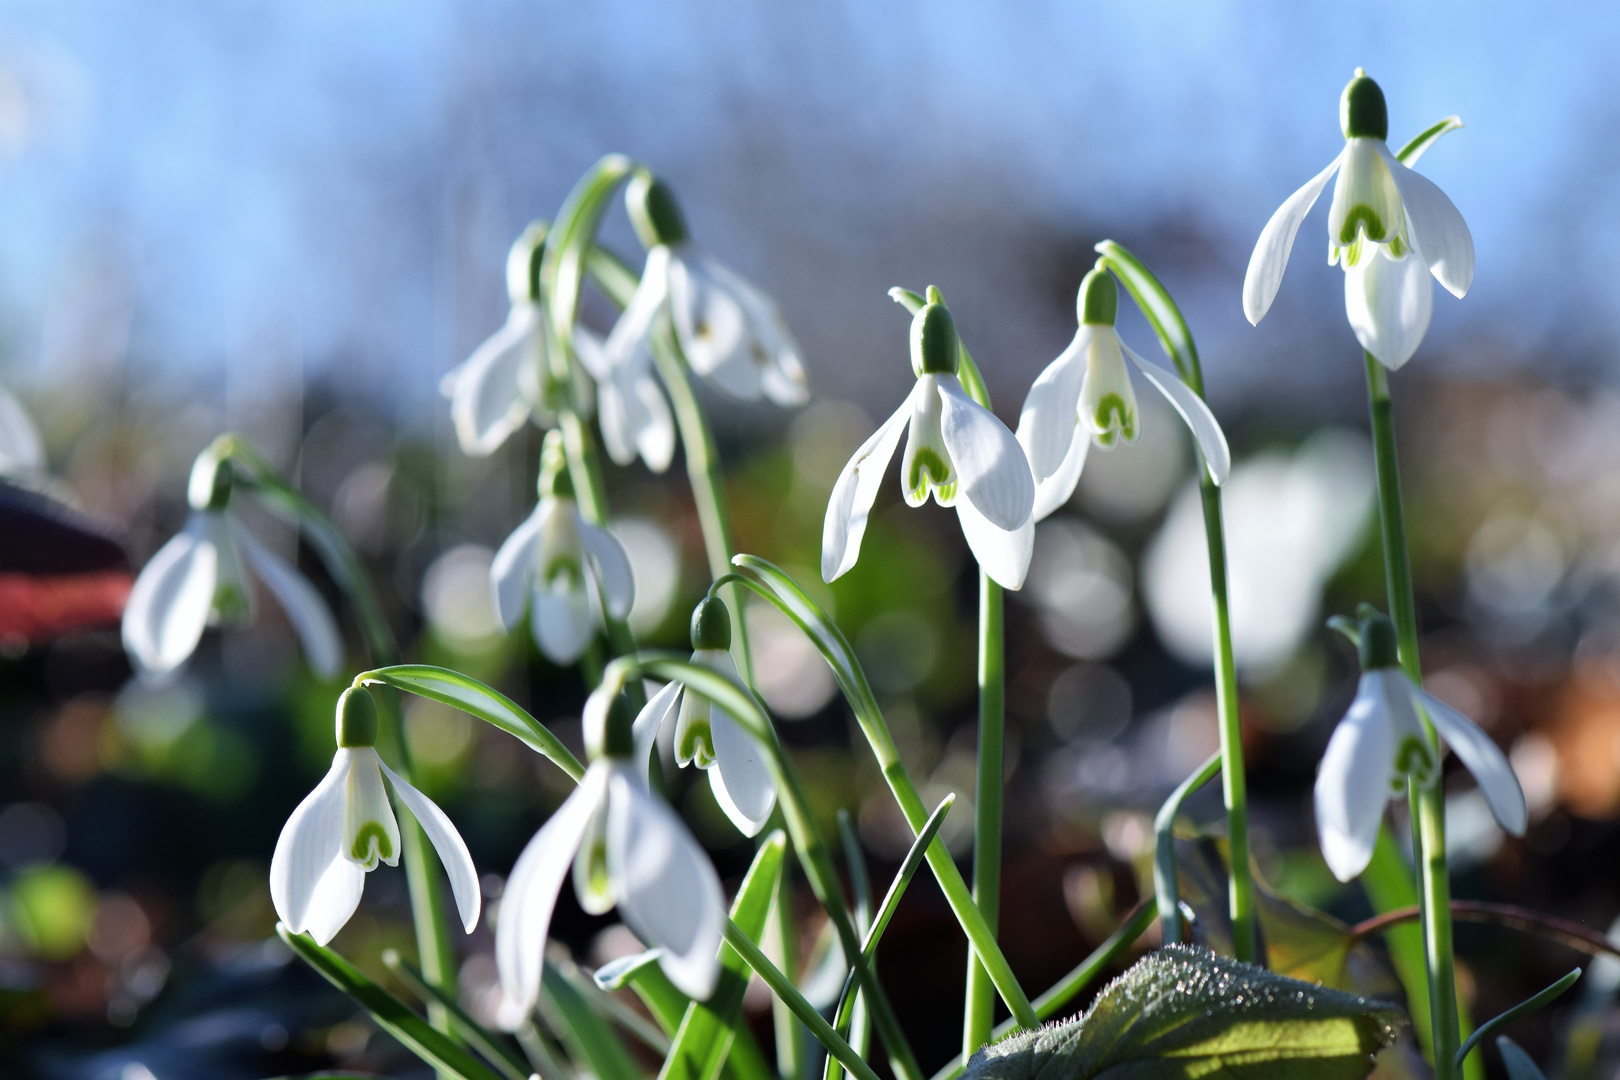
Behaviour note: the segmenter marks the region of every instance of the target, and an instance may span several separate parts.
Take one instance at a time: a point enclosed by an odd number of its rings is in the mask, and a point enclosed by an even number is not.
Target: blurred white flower
[[[11,478],[24,477],[42,471],[45,465],[43,444],[36,426],[27,411],[17,399],[3,387],[0,387],[0,476]]]
[[[441,809],[382,762],[375,750],[376,706],[367,689],[354,687],[344,691],[337,706],[337,750],[329,773],[294,811],[280,834],[272,859],[270,882],[273,903],[278,916],[292,933],[307,933],[324,946],[353,915],[364,888],[365,874],[382,862],[397,866],[400,855],[400,835],[389,797],[391,791],[419,822],[444,864],[465,930],[471,934],[480,914],[481,898],[478,875],[464,841]]]
[[[671,464],[676,443],[676,428],[668,403],[653,371],[652,357],[644,341],[637,341],[623,357],[610,358],[608,344],[582,328],[575,331],[575,351],[584,367],[596,381],[598,420],[605,448],[617,465],[628,465],[639,455],[650,470],[662,474]]]

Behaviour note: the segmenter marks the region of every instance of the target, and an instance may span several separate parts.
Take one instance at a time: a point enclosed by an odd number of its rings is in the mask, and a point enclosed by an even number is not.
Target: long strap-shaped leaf
[[[542,976],[543,1000],[556,1010],[554,1030],[560,1035],[576,1062],[585,1064],[598,1080],[643,1080],[641,1072],[608,1022],[593,1010],[577,988],[548,960],[544,965]]]
[[[383,962],[423,1003],[437,1003],[446,1010],[456,1030],[485,1057],[487,1061],[511,1080],[526,1080],[531,1071],[523,1057],[496,1035],[488,1031],[468,1014],[452,996],[426,982],[420,971],[396,950],[390,949],[383,952]]]
[[[882,773],[914,834],[922,830],[930,815],[898,752],[897,747],[852,647],[834,622],[790,576],[769,561],[747,554],[735,556],[734,564],[750,572],[737,578],[779,609],[807,635],[827,661],[881,767]],[[946,846],[936,837],[927,849],[926,859],[958,920],[980,956],[999,993],[1021,1026],[1038,1028],[1040,1021],[1006,960]]]
[[[365,672],[356,677],[355,684],[381,683],[460,709],[512,735],[559,766],[577,782],[583,778],[585,769],[575,756],[538,720],[504,695],[479,681],[449,669],[427,665],[398,665]]]
[[[693,1002],[688,1006],[658,1080],[714,1080],[727,1058],[739,1019],[743,995],[748,981],[748,966],[731,945],[723,945],[720,954],[720,979],[716,991],[707,1002]],[[763,934],[773,892],[781,873],[786,844],[786,835],[778,830],[762,843],[731,907],[731,919],[742,931],[757,941]]]
[[[466,1080],[498,1080],[496,1075],[442,1033],[431,1026],[396,997],[375,983],[335,952],[317,944],[306,934],[293,934],[282,924],[277,924],[277,933],[298,955],[336,987],[361,1004],[380,1026],[421,1059],[442,1073]]]

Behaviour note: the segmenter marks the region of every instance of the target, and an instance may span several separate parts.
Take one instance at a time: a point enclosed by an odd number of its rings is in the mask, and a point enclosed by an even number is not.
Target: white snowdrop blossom
[[[650,946],[661,948],[660,966],[678,988],[697,1001],[710,997],[718,979],[718,952],[726,914],[719,881],[705,853],[676,814],[651,792],[634,762],[629,707],[620,695],[610,704],[599,689],[586,703],[584,721],[591,762],[582,781],[524,848],[508,879],[496,919],[496,959],[504,998],[500,1020],[508,1028],[516,1028],[534,1007],[539,995],[549,926],[564,880],[571,876],[580,904],[588,913],[601,914],[616,906],[627,925]]]
[[[638,380],[645,360],[645,343],[659,316],[667,314],[680,348],[691,368],[729,396],[742,401],[768,399],[781,406],[797,406],[809,399],[799,348],[775,303],[765,293],[714,259],[689,236],[680,210],[666,184],[640,172],[626,191],[626,204],[648,253],[640,283],[603,347],[608,367],[631,366]],[[622,435],[627,444],[639,445],[640,429],[632,428]]]
[[[767,821],[775,804],[776,789],[761,748],[729,712],[699,693],[689,691],[679,682],[671,682],[652,697],[632,725],[638,763],[645,778],[660,731],[673,720],[675,757],[680,766],[694,765],[706,771],[716,801],[736,827],[747,836],[756,835]],[[731,626],[729,613],[722,600],[711,596],[698,604],[692,619],[693,661],[735,681],[740,681],[730,652]]]
[[[670,407],[653,370],[652,356],[644,341],[635,343],[617,362],[609,359],[606,343],[584,328],[575,329],[575,350],[582,365],[596,382],[597,414],[604,445],[614,463],[627,466],[639,456],[651,471],[662,474],[671,464],[676,443],[676,429]]]
[[[829,583],[854,567],[877,490],[903,434],[908,435],[901,470],[902,490],[909,506],[922,506],[931,493],[938,505],[956,508],[967,543],[983,570],[1002,587],[1015,590],[1022,586],[1033,550],[1035,483],[1023,450],[1005,424],[967,395],[957,377],[959,344],[950,314],[931,288],[929,301],[914,315],[911,330],[911,354],[916,383],[904,402],[854,454],[835,482],[823,525],[822,576]]]
[[[542,459],[539,502],[533,513],[503,542],[491,565],[490,578],[494,608],[503,627],[511,633],[528,609],[533,636],[542,653],[559,666],[571,665],[583,655],[602,621],[603,608],[616,619],[626,618],[635,597],[630,561],[620,542],[605,530],[583,520],[574,497],[560,433],[548,433]]]
[[[1404,161],[1389,150],[1387,108],[1381,88],[1359,68],[1341,97],[1341,126],[1347,145],[1332,162],[1283,203],[1264,227],[1249,262],[1242,295],[1245,314],[1253,325],[1262,319],[1275,299],[1299,226],[1328,183],[1337,174],[1328,222],[1330,264],[1342,265],[1345,275],[1347,316],[1362,346],[1389,369],[1399,368],[1413,355],[1427,330],[1433,305],[1429,273],[1459,299],[1467,293],[1474,273],[1474,244],[1463,217],[1441,189],[1410,167],[1435,138],[1458,125],[1454,118],[1433,126],[1404,151]]]
[[[1201,397],[1183,383],[1177,375],[1142,358],[1120,340],[1114,328],[1117,312],[1117,285],[1101,261],[1083,279],[1076,299],[1079,328],[1070,346],[1039,375],[1025,399],[1016,435],[1027,456],[1036,484],[1033,520],[1040,521],[1069,500],[1078,483],[1091,443],[1109,449],[1119,441],[1134,442],[1139,436],[1139,413],[1127,366],[1127,358],[1169,401],[1190,428],[1216,485],[1224,482],[1232,464],[1224,433]]]
[[[390,791],[418,821],[444,864],[464,929],[471,934],[480,916],[481,898],[478,875],[465,843],[443,810],[383,763],[374,748],[377,723],[375,702],[364,687],[351,687],[340,697],[337,709],[337,750],[329,773],[292,813],[278,839],[270,869],[271,895],[277,915],[292,933],[307,933],[324,946],[352,916],[362,895],[366,874],[382,862],[398,865],[401,843],[398,824],[389,799]]]
[[[189,494],[193,508],[185,529],[157,551],[135,579],[122,620],[123,644],[141,674],[154,678],[173,672],[193,654],[206,626],[248,623],[252,616],[254,592],[248,568],[281,605],[300,641],[311,668],[323,678],[335,678],[343,663],[342,639],[335,618],[316,588],[289,562],[254,537],[225,511],[231,494],[230,466],[199,459]]]
[[[1513,768],[1493,740],[1470,719],[1416,686],[1397,665],[1394,626],[1379,615],[1362,620],[1360,645],[1363,671],[1354,701],[1329,741],[1315,785],[1315,810],[1322,849],[1327,864],[1340,881],[1350,881],[1369,864],[1387,801],[1405,796],[1409,778],[1430,784],[1438,773],[1440,758],[1418,715],[1421,708],[1445,744],[1451,748],[1476,779],[1497,821],[1511,834],[1522,837],[1527,825],[1527,804]]]

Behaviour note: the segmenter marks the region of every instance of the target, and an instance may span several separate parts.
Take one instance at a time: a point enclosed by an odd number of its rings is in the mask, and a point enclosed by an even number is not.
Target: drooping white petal
[[[1303,220],[1343,161],[1346,151],[1341,151],[1328,166],[1289,197],[1275,212],[1260,234],[1248,265],[1243,288],[1243,305],[1245,316],[1252,325],[1257,325],[1269,309],[1278,291],[1297,232]]]
[[[707,273],[717,286],[727,289],[744,313],[753,361],[758,370],[759,389],[774,403],[784,406],[798,406],[808,400],[808,390],[797,343],[775,303],[764,291],[713,258],[704,258],[704,265]]]
[[[621,619],[627,615],[633,603],[635,590],[632,569],[628,556],[620,542],[608,532],[582,520],[578,526],[580,539],[595,571],[606,609],[614,618]]]
[[[156,676],[170,672],[190,657],[206,627],[214,595],[218,557],[217,549],[193,523],[159,549],[137,577],[127,601],[122,623],[122,643],[145,675]]]
[[[621,764],[609,773],[608,850],[610,869],[619,890],[619,909],[629,927],[651,945],[663,946],[665,953],[659,962],[673,983],[694,1000],[705,1000],[712,994],[718,975],[717,955],[726,916],[719,882],[705,853],[676,815],[642,786],[630,769]]]
[[[43,470],[45,460],[42,440],[31,418],[19,401],[4,388],[0,386],[0,476],[19,476]]]
[[[538,545],[545,516],[554,511],[554,504],[548,500],[543,500],[533,513],[504,541],[492,562],[490,573],[491,593],[494,609],[503,627],[509,632],[518,625],[527,605],[538,562]]]
[[[746,401],[758,400],[762,393],[761,370],[770,358],[755,354],[758,346],[750,327],[748,316],[729,279],[716,271],[717,262],[688,242],[672,252],[669,270],[669,310],[679,343],[692,369],[732,397]]]
[[[513,305],[505,325],[477,348],[469,359],[454,371],[447,387],[451,393],[451,416],[460,446],[470,456],[488,456],[528,419],[530,408],[523,384],[525,367],[538,367],[542,361],[543,337],[541,332],[539,307],[531,303]]]
[[[1402,259],[1390,259],[1380,246],[1345,270],[1345,293],[1347,317],[1361,345],[1390,370],[1399,368],[1416,352],[1430,323],[1433,301],[1432,285],[1427,266],[1419,252],[1415,250]]]
[[[299,639],[312,670],[325,679],[335,678],[342,668],[344,656],[341,634],[335,618],[324,600],[312,584],[291,564],[238,526],[233,531],[236,540],[254,571],[283,608]]]
[[[574,336],[574,352],[581,365],[594,380],[600,382],[609,378],[611,373],[611,365],[605,351],[605,340],[584,326],[576,325]]]
[[[708,771],[712,790],[720,807],[744,835],[755,836],[768,820],[775,803],[776,789],[761,747],[724,708],[714,704],[710,714],[710,730],[716,761]],[[730,653],[719,652],[712,658],[711,665],[714,670],[735,680],[739,677]]]
[[[1323,855],[1330,869],[1340,881],[1349,881],[1364,869],[1370,860],[1387,802],[1390,798],[1395,744],[1382,683],[1387,673],[1374,671],[1363,674],[1353,705],[1333,733],[1323,757],[1315,787],[1315,811]]]
[[[563,667],[573,664],[584,654],[595,634],[596,621],[593,617],[590,593],[584,582],[559,576],[550,584],[537,584],[533,594],[533,605],[531,611],[531,629],[541,652],[556,665]]]
[[[1174,373],[1150,362],[1122,344],[1122,351],[1170,402],[1186,423],[1197,443],[1215,484],[1221,485],[1230,473],[1231,455],[1224,433],[1205,402]]]
[[[1389,243],[1409,235],[1401,196],[1384,158],[1387,153],[1383,140],[1369,137],[1356,137],[1348,140],[1329,211],[1328,227],[1331,262],[1335,258],[1354,258],[1360,242]],[[1352,254],[1344,255],[1339,249],[1352,245]]]
[[[628,304],[621,314],[604,344],[603,353],[607,366],[616,368],[632,359],[636,350],[642,346],[668,294],[670,253],[666,246],[658,245],[649,250],[640,281]]]
[[[673,721],[681,699],[683,684],[672,681],[651,696],[633,723],[632,730],[636,761],[644,780],[650,775],[650,761],[660,732],[666,723]]]
[[[824,525],[821,570],[825,581],[830,583],[853,567],[857,559],[871,507],[912,412],[912,399],[919,391],[919,382],[898,409],[856,451],[839,475],[829,499]]]
[[[1413,687],[1414,691],[1441,738],[1457,755],[1477,781],[1496,818],[1505,830],[1516,836],[1523,836],[1528,824],[1527,803],[1520,784],[1509,761],[1492,739],[1469,718],[1431,695]]]
[[[959,497],[970,501],[989,522],[1002,529],[1013,530],[1029,521],[1034,501],[1034,481],[1028,460],[1016,438],[997,417],[970,399],[954,375],[940,375],[938,384],[943,405],[941,431],[959,478]]]
[[[466,932],[471,933],[477,924],[481,909],[481,891],[478,873],[466,844],[449,818],[435,803],[393,771],[384,763],[380,763],[382,771],[396,795],[415,818],[434,847],[445,870]]]
[[[1068,347],[1037,377],[1026,397],[1015,436],[1025,452],[1037,484],[1057,473],[1067,461],[1077,436],[1089,442],[1084,432],[1078,432],[1078,405],[1086,371],[1086,352],[1093,336],[1093,327],[1082,324]]]
[[[358,747],[350,750],[350,766],[345,786],[342,850],[343,857],[369,871],[381,860],[391,866],[398,865],[401,843],[397,822],[382,777],[380,759],[372,747]]]
[[[1036,520],[1033,514],[1016,530],[1003,530],[987,519],[967,500],[959,500],[956,505],[960,524],[971,551],[984,572],[1005,589],[1017,591],[1024,583],[1032,556]]]
[[[615,370],[613,385],[624,412],[625,434],[629,443],[651,471],[661,473],[667,470],[672,460],[676,442],[676,431],[672,413],[649,362],[633,360]]]
[[[1037,523],[1068,502],[1076,488],[1084,467],[1092,441],[1087,432],[1080,431],[1072,441],[1064,460],[1053,474],[1036,484],[1036,496],[1031,521]]]
[[[1380,152],[1399,191],[1414,243],[1425,259],[1435,278],[1451,293],[1460,298],[1469,290],[1474,272],[1474,247],[1470,231],[1460,213],[1441,189],[1427,178],[1404,165],[1381,143]]]
[[[202,511],[194,514],[187,528],[195,527],[206,542],[214,547],[216,555],[214,589],[208,620],[209,625],[244,625],[250,621],[255,607],[255,594],[236,535],[236,527],[224,512]]]
[[[590,819],[606,797],[607,770],[594,764],[576,789],[528,843],[513,867],[497,914],[495,940],[497,966],[504,995],[511,1009],[503,1009],[501,1020],[509,1029],[520,1026],[539,998],[547,933],[558,895],[570,869]]]
[[[341,856],[346,782],[350,764],[350,751],[340,748],[327,775],[291,814],[277,841],[270,869],[271,897],[278,917],[295,933],[309,932],[324,946],[353,913],[363,891],[364,871]]]

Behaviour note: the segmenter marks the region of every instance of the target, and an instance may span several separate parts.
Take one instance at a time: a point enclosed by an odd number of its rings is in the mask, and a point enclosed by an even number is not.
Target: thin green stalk
[[[973,898],[992,934],[997,933],[1001,861],[1005,667],[1004,646],[1004,600],[1002,588],[981,570],[978,677],[979,685],[979,723],[976,776],[973,878]],[[993,1021],[994,988],[976,950],[969,948],[963,1024],[962,1058],[964,1062],[989,1039]]]
[[[790,875],[785,868],[777,882],[767,925],[766,946],[780,961],[783,970],[791,980],[797,975],[798,946],[795,934],[796,925],[792,916]],[[772,1002],[773,1028],[777,1069],[783,1080],[797,1080],[803,1073],[804,1029],[785,1000],[773,995]]]
[[[1417,841],[1432,1034],[1432,1057],[1437,1080],[1449,1080],[1457,1072],[1454,1063],[1460,1037],[1460,1015],[1456,996],[1449,882],[1445,845],[1444,797],[1438,771],[1429,785],[1414,781],[1409,786],[1414,833]],[[1370,352],[1364,352],[1376,466],[1381,532],[1389,607],[1396,628],[1401,668],[1413,682],[1421,685],[1414,593],[1412,586],[1387,372]],[[1439,745],[1427,716],[1422,719],[1432,744]]]
[[[1178,872],[1175,854],[1174,823],[1183,802],[1190,794],[1214,777],[1221,767],[1222,754],[1218,749],[1203,765],[1180,784],[1163,804],[1155,819],[1155,847],[1154,880],[1157,912],[1161,925],[1161,941],[1165,944],[1179,943],[1182,939],[1182,918],[1180,909]]]

